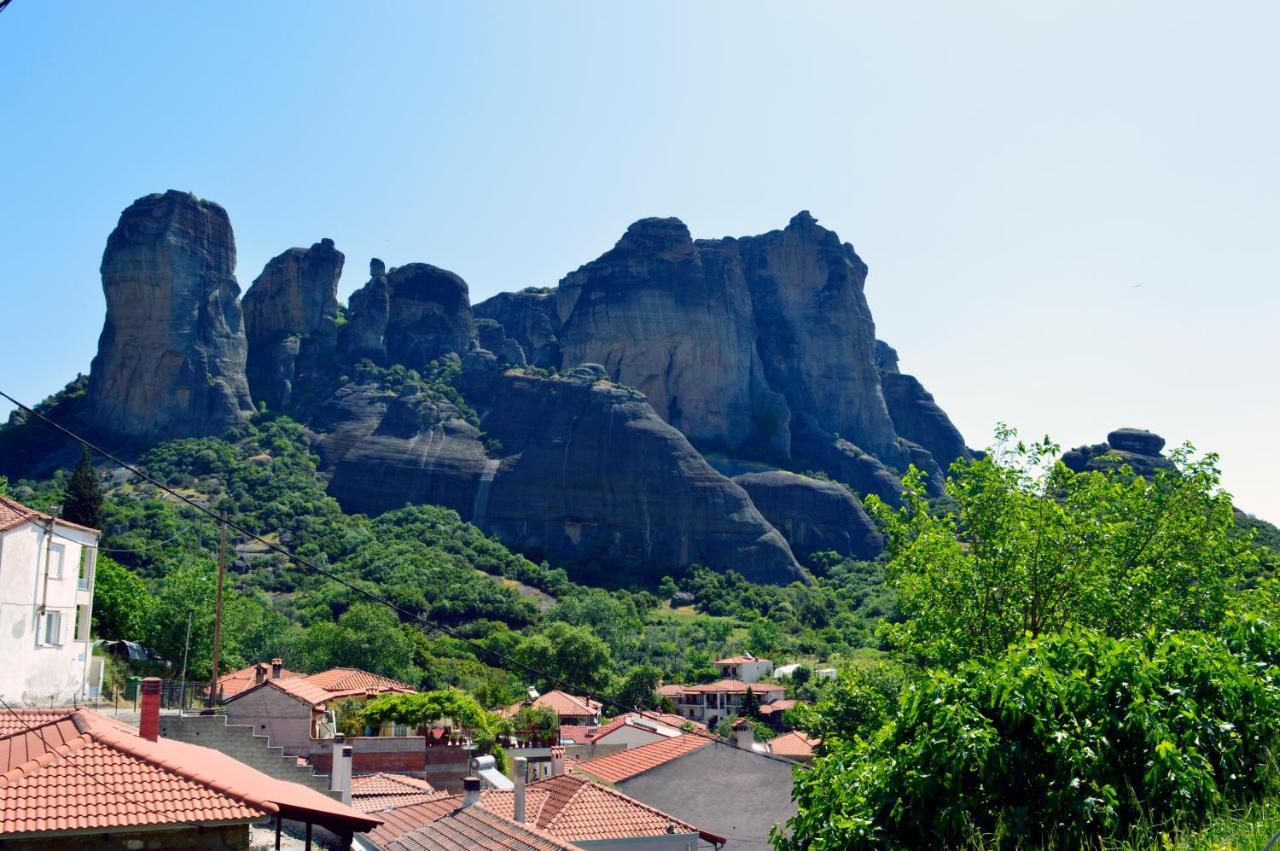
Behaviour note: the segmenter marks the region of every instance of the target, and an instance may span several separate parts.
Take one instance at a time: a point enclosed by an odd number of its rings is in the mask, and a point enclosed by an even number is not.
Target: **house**
[[[294,679],[305,675],[285,669],[281,659],[277,658],[268,663],[257,663],[223,675],[217,680],[218,694],[218,702],[223,702],[254,686],[259,685],[268,678],[275,679]]]
[[[758,712],[759,718],[777,729],[782,729],[784,722],[785,713],[803,702],[792,699],[780,699],[760,706]]]
[[[727,840],[727,848],[766,851],[772,848],[768,838],[773,825],[782,825],[797,812],[791,797],[793,762],[788,760],[705,735],[687,734],[578,764],[573,770],[576,775],[605,783],[625,795]]]
[[[35,510],[0,495],[0,657],[6,661],[0,668],[0,697],[11,706],[39,704],[68,704],[86,697],[92,655],[90,642],[95,566],[99,532]]]
[[[541,695],[531,701],[524,701],[514,704],[501,712],[506,717],[512,717],[525,706],[531,706],[535,708],[548,707],[555,711],[559,717],[561,725],[580,726],[591,726],[600,724],[601,704],[587,697],[576,696],[560,690],[554,690]]]
[[[720,673],[721,678],[741,680],[748,683],[754,683],[769,675],[773,670],[773,664],[770,660],[756,657],[748,654],[718,659],[714,663]]]
[[[785,687],[758,682],[754,683],[731,679],[723,679],[712,683],[689,686],[664,686],[659,689],[660,694],[671,698],[680,716],[698,721],[712,728],[723,717],[740,715],[747,692],[751,691],[759,706],[785,698]]]
[[[435,844],[407,845],[408,837],[421,837],[425,829],[470,807],[490,813],[508,827],[526,830],[576,848],[659,851],[690,851],[702,847],[723,845],[725,840],[597,782],[562,774],[505,791],[483,791],[469,801],[466,794],[384,813],[385,823],[369,835],[370,843],[378,847],[442,847]]]
[[[0,843],[4,848],[46,851],[82,845],[112,849],[180,848],[221,850],[249,848],[251,824],[269,819],[304,823],[309,838],[315,825],[348,844],[355,833],[376,828],[383,819],[359,812],[312,788],[270,777],[215,750],[158,737],[161,680],[143,680],[141,717],[138,729],[86,709],[21,711],[7,712],[0,730]]]
[[[590,743],[597,746],[612,745],[622,745],[629,748],[682,735],[683,731],[679,727],[638,713],[628,713],[615,718],[608,724],[598,728],[590,738]]]
[[[336,668],[312,675],[289,678],[268,677],[225,699],[223,703],[228,724],[252,726],[258,735],[267,736],[273,745],[282,747],[287,755],[306,756],[313,750],[313,740],[332,738],[335,728],[333,704],[346,698],[361,701],[380,694],[413,692],[411,687],[388,678],[353,668]]]

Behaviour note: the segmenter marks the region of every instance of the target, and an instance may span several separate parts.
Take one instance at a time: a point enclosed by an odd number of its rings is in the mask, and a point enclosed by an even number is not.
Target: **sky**
[[[463,275],[475,302],[502,290],[549,284],[608,249],[636,218],[678,215],[698,237],[754,234],[781,227],[802,208],[852,243],[871,269],[866,290],[880,336],[899,350],[903,370],[918,376],[974,446],[987,446],[998,421],[1069,446],[1099,442],[1115,426],[1139,426],[1220,454],[1225,486],[1243,509],[1280,523],[1280,389],[1280,110],[1275,109],[1280,5],[1267,3],[1111,2],[564,2],[58,2],[13,0],[0,22],[0,388],[32,404],[89,367],[105,313],[98,268],[108,232],[135,197],[176,187],[222,203],[236,230],[239,284],[246,289],[272,255],[331,236],[347,257],[340,297],[366,282],[369,259],[430,262]]]

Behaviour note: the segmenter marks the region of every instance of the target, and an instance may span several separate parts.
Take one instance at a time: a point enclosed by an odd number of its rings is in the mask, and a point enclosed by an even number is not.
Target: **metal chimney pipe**
[[[344,746],[342,749],[342,756],[343,774],[341,780],[342,784],[341,789],[343,803],[349,807],[352,803],[352,773],[353,751],[352,746]]]
[[[331,755],[330,791],[337,792],[342,792],[341,778],[342,766],[342,750],[345,745],[345,735],[338,733],[333,737]]]
[[[526,757],[517,757],[514,761],[514,820],[518,823],[524,823],[526,819],[526,782],[528,761]]]
[[[481,781],[479,777],[469,776],[464,779],[463,808],[472,806],[478,803],[481,797]]]

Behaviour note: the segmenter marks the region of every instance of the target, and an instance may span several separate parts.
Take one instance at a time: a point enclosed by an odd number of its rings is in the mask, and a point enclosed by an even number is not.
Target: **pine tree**
[[[95,529],[101,529],[103,500],[102,490],[86,449],[68,481],[63,501],[62,519]]]

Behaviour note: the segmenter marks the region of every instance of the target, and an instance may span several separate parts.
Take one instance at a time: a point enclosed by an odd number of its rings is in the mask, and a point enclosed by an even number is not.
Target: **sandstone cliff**
[[[884,541],[874,522],[860,503],[842,485],[784,471],[769,471],[735,476],[732,480],[743,488],[764,517],[784,535],[796,557],[807,558],[817,552],[830,551],[864,560],[874,558],[884,550]]]
[[[288,409],[295,385],[314,378],[336,348],[338,333],[338,305],[336,294],[345,256],[335,249],[333,239],[323,239],[309,249],[291,248],[271,260],[246,292],[243,302],[245,331],[248,343],[247,377],[254,399],[274,409]]]
[[[447,352],[462,353],[471,349],[474,333],[468,286],[458,275],[425,263],[411,263],[385,272],[382,262],[371,260],[371,280],[350,298],[348,323],[343,331],[342,348],[353,358],[367,357],[379,364],[400,364],[413,369],[421,369]]]
[[[234,237],[226,211],[219,205],[173,190],[140,198],[124,211],[108,240],[100,268],[108,312],[90,374],[88,418],[96,429],[116,436],[148,440],[217,433],[251,416],[254,410],[245,373],[247,347],[236,279]]]

